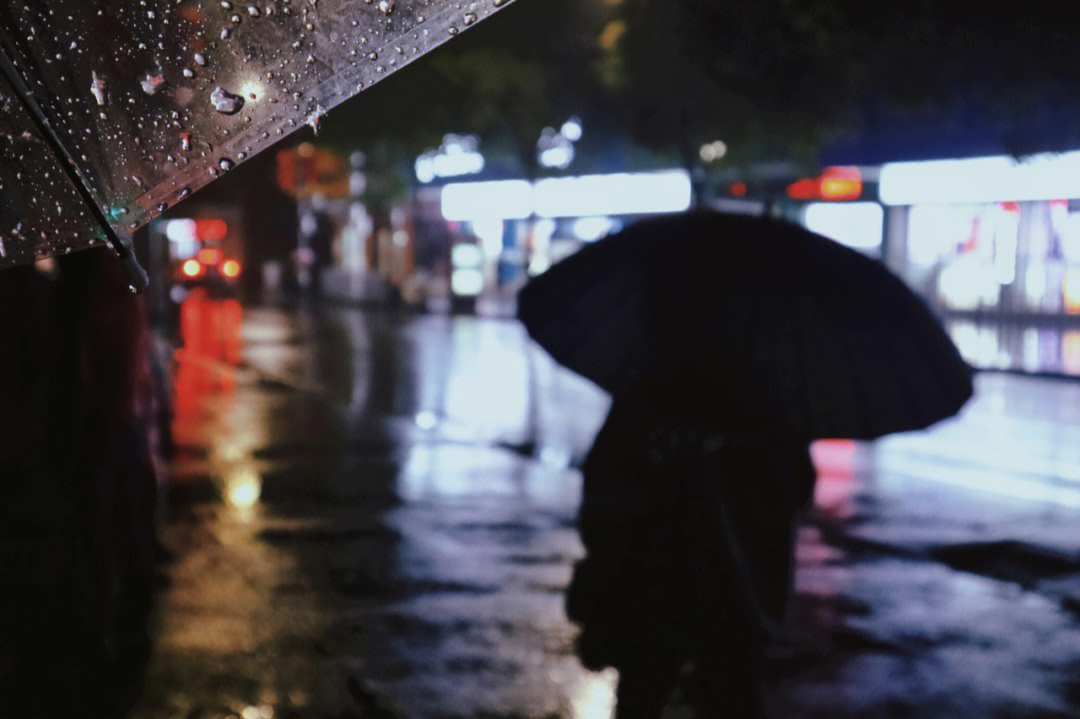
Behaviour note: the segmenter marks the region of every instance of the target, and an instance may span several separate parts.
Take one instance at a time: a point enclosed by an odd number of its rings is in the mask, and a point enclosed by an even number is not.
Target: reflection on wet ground
[[[399,317],[344,308],[310,314],[248,309],[241,324],[207,323],[200,327],[233,327],[242,353],[229,355],[229,341],[203,343],[220,349],[181,354],[176,376],[176,458],[170,480],[166,539],[180,554],[161,597],[154,656],[136,717],[609,717],[615,675],[585,672],[572,653],[574,628],[565,618],[562,595],[581,547],[572,524],[580,494],[579,462],[607,409],[606,397],[532,348],[516,323],[428,316]],[[1080,566],[1074,529],[1080,516],[1080,385],[1002,375],[980,376],[977,396],[961,417],[930,432],[895,437],[870,445],[831,440],[813,447],[820,478],[815,504],[801,528],[790,637],[770,652],[771,709],[774,716],[1071,716],[1080,708],[1080,688],[1073,675],[1080,664]]]

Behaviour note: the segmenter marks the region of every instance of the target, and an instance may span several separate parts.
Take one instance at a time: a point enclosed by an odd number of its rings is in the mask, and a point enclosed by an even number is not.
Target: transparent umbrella
[[[130,233],[208,183],[305,124],[315,124],[324,113],[514,0],[4,0],[0,0],[0,255],[0,267],[29,262],[41,257],[108,243],[127,263],[135,288],[146,282],[130,251]]]

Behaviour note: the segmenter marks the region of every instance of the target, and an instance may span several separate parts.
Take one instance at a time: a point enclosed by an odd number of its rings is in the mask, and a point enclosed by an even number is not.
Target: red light
[[[219,265],[223,258],[223,254],[220,249],[212,248],[206,248],[199,250],[197,256],[197,261],[204,265],[213,266]]]
[[[198,219],[194,221],[196,226],[195,230],[196,238],[203,241],[216,242],[223,240],[228,235],[228,226],[226,222],[220,219]]]
[[[789,185],[785,193],[791,198],[798,200],[810,200],[818,198],[818,180],[815,178],[803,178]]]
[[[238,261],[230,259],[224,262],[221,267],[222,274],[230,279],[239,276],[242,267]]]
[[[182,266],[182,271],[184,275],[190,278],[198,277],[202,272],[202,266],[198,260],[190,259],[184,262]]]
[[[793,199],[802,200],[822,200],[833,201],[858,199],[862,193],[863,185],[859,168],[851,167],[827,167],[819,178],[803,178],[789,185],[787,189],[787,195]]]
[[[730,195],[737,197],[745,197],[749,191],[745,182],[735,182],[729,186],[728,190]]]

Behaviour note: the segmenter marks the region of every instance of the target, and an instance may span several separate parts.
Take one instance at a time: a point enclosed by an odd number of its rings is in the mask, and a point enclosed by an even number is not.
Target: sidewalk
[[[314,390],[328,383],[318,367],[337,368],[325,348],[310,347],[280,317],[255,314],[260,350],[247,353],[252,371],[238,372],[200,403],[173,474],[174,507],[165,536],[181,552],[163,601],[147,690],[133,717],[351,717],[608,719],[615,676],[584,671],[572,651],[575,629],[563,614],[563,593],[582,550],[572,523],[580,496],[580,475],[573,467],[606,409],[601,396],[541,359],[519,360],[514,372],[531,365],[536,447],[532,456],[502,448],[501,442],[455,423],[453,410],[423,429],[412,415],[357,415],[353,406]],[[769,709],[774,717],[1068,717],[1080,712],[1080,383],[984,373],[976,397],[959,418],[924,433],[892,437],[871,445],[828,441],[813,448],[820,475],[815,504],[799,532],[795,595],[787,639],[769,652]],[[428,374],[424,364],[377,346],[400,331],[402,346],[435,353],[447,372],[445,388],[417,386],[418,396],[441,396],[452,410],[458,390],[485,390],[483,419],[523,416],[519,398],[491,374],[523,349],[508,323],[419,319],[400,330],[355,320],[358,343],[371,350],[355,360],[365,367],[383,355],[391,367]],[[284,368],[305,382],[260,380],[260,356],[280,356],[279,340],[296,359]],[[457,356],[475,346],[483,362]],[[409,382],[374,368],[371,377]],[[386,389],[388,406],[399,406],[402,397]],[[358,375],[363,386],[379,392],[380,383]]]

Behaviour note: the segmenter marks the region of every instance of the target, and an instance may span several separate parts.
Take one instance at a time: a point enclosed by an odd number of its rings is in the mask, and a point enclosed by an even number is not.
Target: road
[[[584,671],[573,654],[574,628],[563,615],[563,593],[582,548],[572,525],[582,486],[576,466],[603,418],[609,401],[598,389],[559,367],[529,343],[517,323],[464,317],[393,315],[341,307],[308,312],[255,308],[212,307],[177,363],[175,436],[179,452],[169,471],[163,537],[178,553],[159,601],[145,689],[133,717],[263,717],[551,717],[607,719],[616,674]],[[813,446],[819,479],[814,506],[800,526],[792,617],[787,638],[769,651],[769,708],[773,716],[1074,716],[1080,714],[1080,538],[1080,383],[986,373],[963,414],[930,430],[864,444],[833,440]]]

